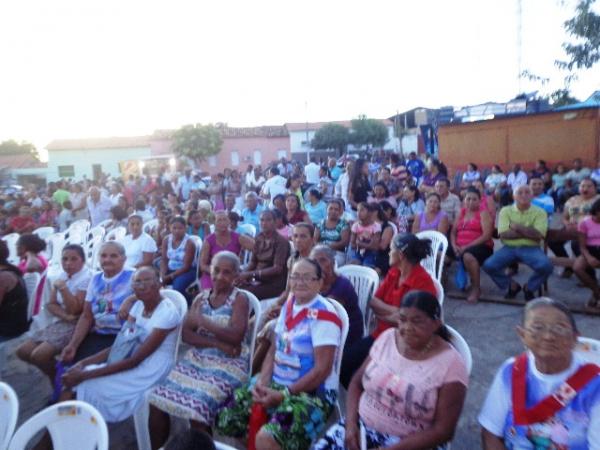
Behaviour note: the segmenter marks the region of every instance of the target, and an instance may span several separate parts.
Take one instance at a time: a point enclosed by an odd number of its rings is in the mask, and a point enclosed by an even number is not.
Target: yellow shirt
[[[538,231],[545,237],[548,223],[547,215],[544,210],[536,206],[532,205],[525,211],[520,211],[515,204],[501,208],[498,221],[498,233],[501,234],[509,230],[510,223],[514,223],[534,228]],[[524,238],[516,239],[502,239],[503,244],[510,246],[539,246],[541,242]]]

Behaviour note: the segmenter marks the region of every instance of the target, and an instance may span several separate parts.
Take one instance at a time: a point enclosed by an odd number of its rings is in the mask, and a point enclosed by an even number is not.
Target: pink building
[[[222,172],[226,168],[235,169],[244,172],[249,164],[266,166],[271,162],[283,157],[290,158],[290,141],[289,134],[285,126],[235,127],[229,127],[224,125],[220,127],[223,137],[223,143],[222,150],[216,155],[203,162],[198,169],[211,174]],[[174,130],[158,130],[153,134],[150,144],[152,157],[172,157],[171,144],[171,135]]]

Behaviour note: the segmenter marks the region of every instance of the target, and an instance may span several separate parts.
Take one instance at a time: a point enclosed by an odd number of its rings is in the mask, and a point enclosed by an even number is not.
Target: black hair
[[[580,181],[579,185],[580,184],[585,181],[587,181],[591,182],[594,186],[596,188],[597,188],[597,184],[595,180],[590,177],[585,177]]]
[[[378,206],[377,203],[371,203],[364,201],[365,202],[360,202],[357,209],[361,207],[362,207],[368,210],[366,211],[372,212],[376,211]]]
[[[386,200],[379,202],[379,220],[384,223],[388,221],[388,220],[384,213],[386,211],[391,211],[391,218],[395,218],[397,214],[396,209],[392,206],[390,202]]]
[[[139,199],[135,201],[135,210],[145,210],[146,204],[145,200]]]
[[[164,450],[216,450],[213,438],[208,433],[195,429],[191,428],[183,432],[174,434],[164,446]]]
[[[85,263],[86,259],[85,253],[81,245],[75,244],[68,244],[63,247],[62,252],[63,253],[66,251],[75,251]]]
[[[276,202],[275,201],[280,199],[284,201],[285,204],[285,201],[286,195],[282,194],[278,194],[274,196],[272,203]]]
[[[297,227],[301,227],[306,228],[309,232],[310,236],[313,236],[314,234],[314,226],[311,224],[304,222],[299,222],[295,224],[294,223],[294,228]]]
[[[362,169],[367,162],[364,158],[359,158],[355,161],[352,172],[350,176],[350,186],[351,190],[355,189],[357,184],[361,179],[363,177],[362,173]]]
[[[497,170],[497,171],[502,172],[502,170],[500,166],[496,164],[495,165],[491,166]]]
[[[401,308],[406,308],[413,307],[424,313],[432,320],[441,320],[441,307],[437,298],[432,294],[426,291],[412,290],[405,295],[402,299]],[[446,326],[442,323],[435,333],[436,334],[446,341],[450,342],[451,338],[450,334]]]
[[[281,215],[281,211],[277,210],[278,209],[274,210],[266,209],[262,211],[260,215],[261,217],[266,214],[266,215],[270,215],[272,220],[275,220],[276,218],[276,211],[280,211],[279,212]]]
[[[71,201],[67,200],[65,200],[62,205],[63,208],[68,210],[72,209],[72,205]]]
[[[405,233],[403,234],[397,234],[394,238],[392,243],[395,248],[401,251],[410,263],[414,264],[418,264],[419,262],[432,254],[431,241],[430,239],[420,239],[412,233]]]
[[[470,165],[473,169],[473,170],[477,171],[478,170],[478,166],[474,163],[470,162],[467,164]]]
[[[270,173],[272,173],[274,175],[279,175],[279,169],[275,166],[274,166],[270,168]]]
[[[440,195],[435,192],[431,192],[427,194],[426,199],[429,199],[431,197],[435,197],[437,198],[439,202],[441,202],[441,198]]]
[[[374,188],[378,186],[383,187],[384,191],[384,196],[387,197],[390,195],[389,190],[387,186],[384,182],[380,181],[379,181],[375,183],[373,187]]]
[[[561,301],[557,300],[547,297],[540,297],[526,303],[523,313],[522,323],[524,324],[527,317],[528,313],[536,309],[544,307],[551,307],[556,309],[563,313],[568,319],[571,325],[574,332],[578,334],[578,329],[573,315],[567,305]]]
[[[186,220],[181,216],[173,216],[169,221],[169,225],[171,225],[174,223],[179,223],[185,226],[187,225]]]
[[[286,185],[285,187],[289,189],[291,186],[292,179],[293,180],[302,179],[302,176],[299,174],[292,174],[287,180]]]
[[[20,277],[23,275],[20,269],[9,262],[8,263],[9,252],[8,245],[4,240],[0,240],[0,264],[6,267],[10,271],[14,273]]]
[[[113,216],[115,220],[121,221],[127,217],[127,212],[120,206],[116,205],[116,206],[111,207],[110,212]]]
[[[238,222],[242,220],[242,219],[235,211],[231,211],[227,214],[231,222],[232,221]]]
[[[473,194],[477,195],[478,198],[481,199],[481,194],[478,189],[472,186],[470,186],[466,189],[465,196],[470,193]]]
[[[436,182],[442,182],[446,184],[449,189],[451,185],[451,184],[450,180],[448,178],[444,177],[437,180]]]
[[[343,199],[339,198],[334,198],[330,200],[329,199],[328,205],[334,203],[338,205],[342,210],[343,213],[345,209],[345,203]]]
[[[286,214],[282,214],[284,213],[278,209],[274,209],[270,210],[266,210],[264,211],[269,211],[273,216],[274,221],[276,221],[281,218],[283,225],[288,225],[289,223]]]
[[[286,202],[288,198],[292,198],[296,201],[297,205],[297,209],[300,210],[302,209],[301,205],[300,200],[296,194],[292,193],[289,193],[285,196]]]
[[[21,246],[25,248],[26,251],[30,251],[37,254],[46,249],[46,242],[35,234],[27,233],[28,234],[23,234],[18,238],[17,242],[17,246]]]
[[[294,264],[294,266],[299,263],[302,262],[307,262],[312,265],[315,269],[317,278],[320,280],[323,276],[321,267],[320,266],[315,259],[309,258],[299,258]]]
[[[315,189],[310,189],[309,191],[309,195],[314,196],[316,199],[320,201],[322,198],[322,194],[319,190]]]
[[[420,192],[416,185],[409,185],[405,187],[414,193],[414,201],[416,201],[420,199]]]

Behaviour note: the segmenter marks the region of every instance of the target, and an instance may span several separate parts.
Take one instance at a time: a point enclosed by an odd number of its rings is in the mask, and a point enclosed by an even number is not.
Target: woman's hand
[[[345,447],[350,450],[360,450],[360,431],[357,424],[347,422],[345,428],[345,440],[344,438]]]
[[[283,393],[274,389],[264,386],[260,384],[256,384],[252,393],[253,399],[254,402],[261,403],[266,409],[276,407],[281,404],[284,398]]]
[[[457,256],[461,256],[464,250],[461,246],[456,245],[455,247],[454,245],[454,251],[456,255]]]
[[[83,367],[78,364],[67,371],[62,377],[62,382],[65,387],[70,388],[76,386],[86,379],[85,376],[85,372],[83,369]]]
[[[57,291],[59,291],[67,286],[65,281],[61,279],[56,279],[58,280],[54,281],[53,286]]]

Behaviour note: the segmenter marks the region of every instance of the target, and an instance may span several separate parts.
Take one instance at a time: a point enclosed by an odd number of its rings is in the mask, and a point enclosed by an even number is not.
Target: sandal
[[[504,297],[506,299],[514,299],[519,294],[522,289],[522,287],[517,283],[513,283],[516,287],[515,289],[511,289],[513,285],[512,282],[507,293]]]

